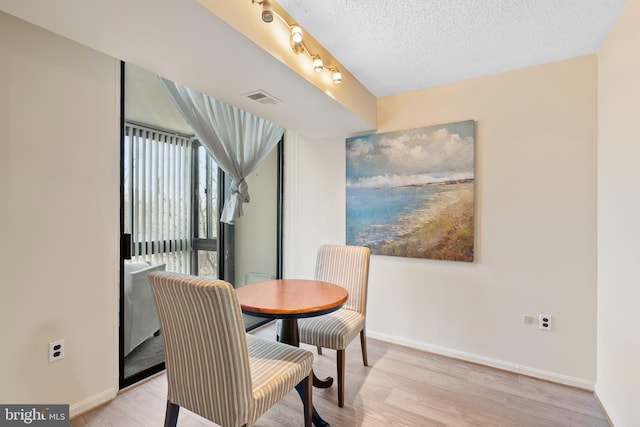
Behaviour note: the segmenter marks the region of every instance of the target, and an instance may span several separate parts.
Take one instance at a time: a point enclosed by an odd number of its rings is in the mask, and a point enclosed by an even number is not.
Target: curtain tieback
[[[248,190],[248,185],[244,178],[238,183],[232,181],[230,188],[231,194],[233,197],[237,197],[242,203],[250,203],[250,196]]]

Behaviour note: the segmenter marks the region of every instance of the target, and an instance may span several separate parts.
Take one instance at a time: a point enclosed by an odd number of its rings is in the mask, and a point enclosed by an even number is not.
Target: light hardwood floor
[[[354,340],[346,351],[345,408],[337,407],[337,389],[335,384],[329,389],[314,389],[313,402],[319,412],[333,427],[350,426],[609,426],[593,394],[589,392],[530,378],[491,368],[463,362],[369,338],[368,343],[369,368],[362,365],[359,340]],[[146,427],[163,425],[166,397],[166,375],[161,374],[121,392],[115,400],[92,411],[73,417],[71,427],[91,426]],[[303,425],[302,404],[294,390],[254,423],[252,427],[298,427]],[[322,356],[315,355],[314,368],[319,377],[335,376],[335,351],[325,349]],[[211,426],[215,424],[181,408],[178,427]],[[272,323],[253,332],[258,335],[275,339],[275,327]]]

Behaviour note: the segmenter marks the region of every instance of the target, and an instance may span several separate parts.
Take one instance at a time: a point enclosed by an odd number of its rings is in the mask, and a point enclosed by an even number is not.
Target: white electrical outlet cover
[[[551,315],[543,314],[539,314],[539,328],[540,330],[551,331],[552,329],[552,320],[553,320]]]
[[[64,358],[64,339],[62,340],[53,341],[49,343],[49,362],[52,362],[60,360]]]

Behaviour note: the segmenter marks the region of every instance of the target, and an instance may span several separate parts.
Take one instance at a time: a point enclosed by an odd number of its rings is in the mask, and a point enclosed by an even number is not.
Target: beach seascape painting
[[[346,244],[351,245],[368,246],[372,254],[442,260],[473,262],[474,255],[474,120],[378,134],[369,134],[352,137],[346,140]]]

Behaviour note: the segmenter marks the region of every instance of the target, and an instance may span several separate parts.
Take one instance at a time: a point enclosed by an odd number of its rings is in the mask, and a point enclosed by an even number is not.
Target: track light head
[[[261,17],[264,23],[271,23],[274,19],[274,13],[272,8],[268,0],[264,0],[262,3],[262,8]]]
[[[313,60],[313,68],[315,72],[322,72],[324,68],[323,62],[319,55],[316,55]]]
[[[290,26],[291,33],[290,38],[290,42],[292,50],[297,54],[305,52],[305,47],[303,43],[303,39],[302,30],[296,23]]]
[[[334,84],[340,84],[342,81],[342,76],[339,70],[338,69],[334,69],[336,70],[333,70],[333,80]]]
[[[292,42],[297,43],[303,42],[302,41],[303,37],[302,30],[299,26],[295,25],[294,24],[291,28],[291,36]]]

